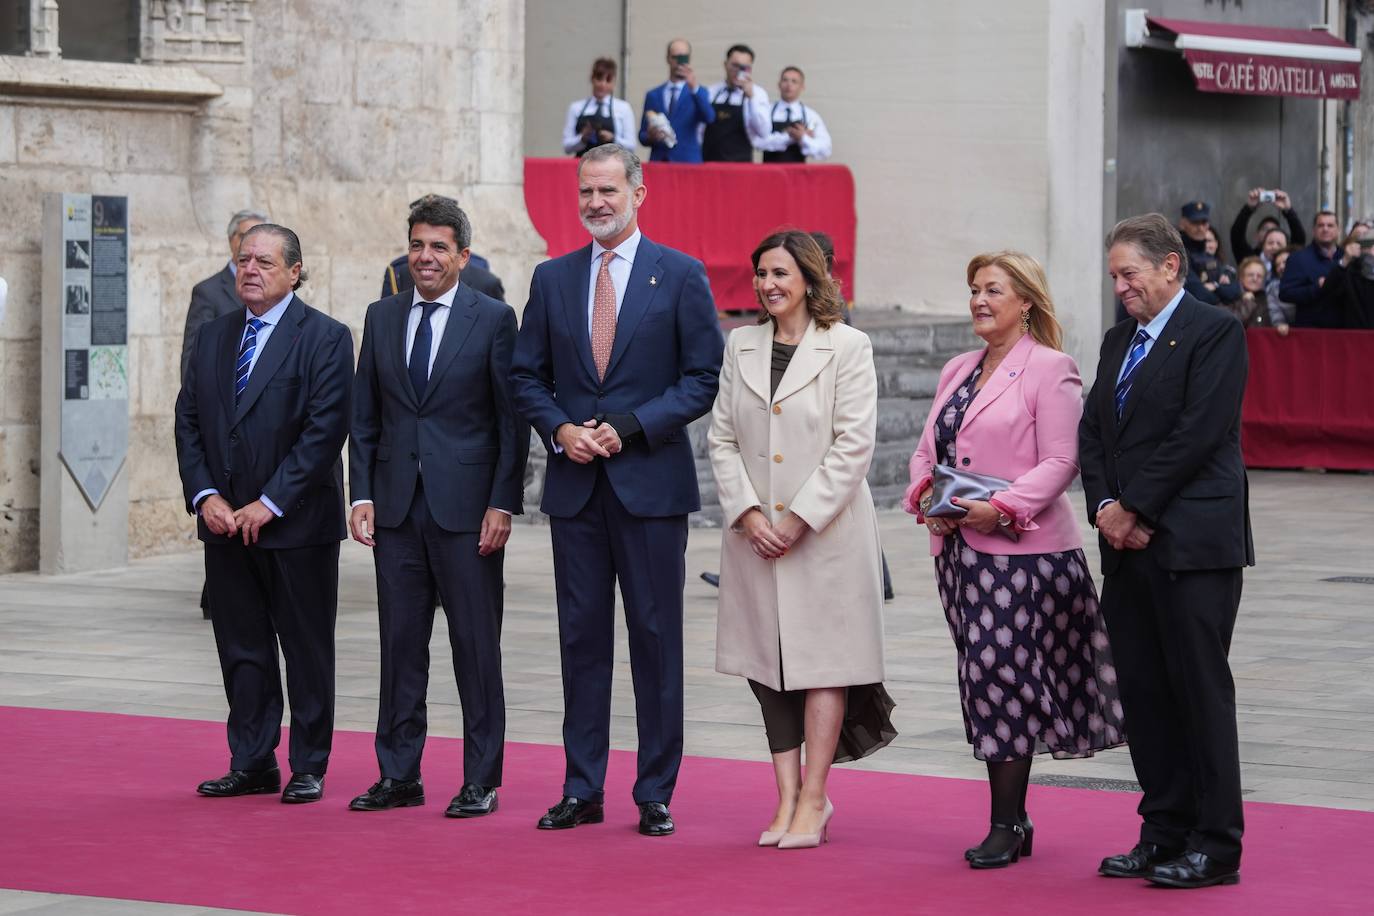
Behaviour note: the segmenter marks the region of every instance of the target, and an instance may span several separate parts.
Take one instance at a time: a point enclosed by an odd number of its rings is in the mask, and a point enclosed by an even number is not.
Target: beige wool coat
[[[881,552],[875,507],[865,478],[875,450],[877,390],[871,344],[866,334],[841,323],[823,330],[813,322],[801,340],[776,392],[770,397],[773,324],[739,327],[729,335],[709,437],[710,455],[726,526],[722,539],[716,670],[745,677],[777,689],[798,689],[872,684],[884,680]],[[759,507],[774,524],[792,511],[810,527],[782,558],[766,561],[754,553],[738,522],[752,507]]]

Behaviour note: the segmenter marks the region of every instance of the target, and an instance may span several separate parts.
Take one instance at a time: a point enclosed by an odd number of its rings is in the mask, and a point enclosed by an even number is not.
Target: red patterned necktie
[[[603,380],[609,363],[614,341],[616,326],[616,310],[615,289],[609,271],[609,264],[615,256],[614,251],[603,251],[601,265],[597,276],[592,313],[591,342],[593,356],[599,380]]]

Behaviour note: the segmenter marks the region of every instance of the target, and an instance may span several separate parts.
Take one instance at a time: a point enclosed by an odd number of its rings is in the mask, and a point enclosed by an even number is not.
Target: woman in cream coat
[[[711,458],[727,529],[722,537],[716,670],[747,678],[761,704],[779,791],[779,807],[758,845],[788,849],[820,845],[834,810],[824,789],[831,762],[861,758],[896,737],[888,718],[892,705],[883,688],[881,559],[876,514],[865,477],[875,448],[877,393],[871,346],[867,336],[841,322],[843,305],[836,284],[827,277],[822,252],[808,233],[792,230],[768,236],[753,253],[756,290],[764,310],[759,325],[738,328],[729,336],[710,433]],[[801,743],[806,743],[806,775],[801,776]]]

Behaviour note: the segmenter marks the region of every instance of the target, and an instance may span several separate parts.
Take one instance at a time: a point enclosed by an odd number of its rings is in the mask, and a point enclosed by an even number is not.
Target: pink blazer
[[[961,529],[966,542],[977,551],[994,554],[1026,554],[1053,553],[1082,547],[1082,537],[1065,491],[1078,473],[1078,427],[1082,411],[1081,380],[1072,357],[1037,343],[1028,333],[1015,345],[967,409],[955,446],[961,469],[1011,480],[1011,488],[994,494],[992,500],[1021,533],[1017,543],[995,533],[984,535],[970,528]],[[929,483],[936,458],[934,427],[937,415],[958,385],[970,374],[986,351],[978,350],[956,356],[942,370],[938,390],[919,443],[909,465],[911,482],[902,507],[925,522],[915,498]],[[940,553],[944,537],[931,535],[931,555]]]

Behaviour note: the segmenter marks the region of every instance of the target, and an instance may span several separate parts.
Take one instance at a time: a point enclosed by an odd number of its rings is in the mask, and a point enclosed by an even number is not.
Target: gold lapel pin
[[[651,286],[656,286],[657,282],[657,278],[654,276],[649,277],[649,282]]]

